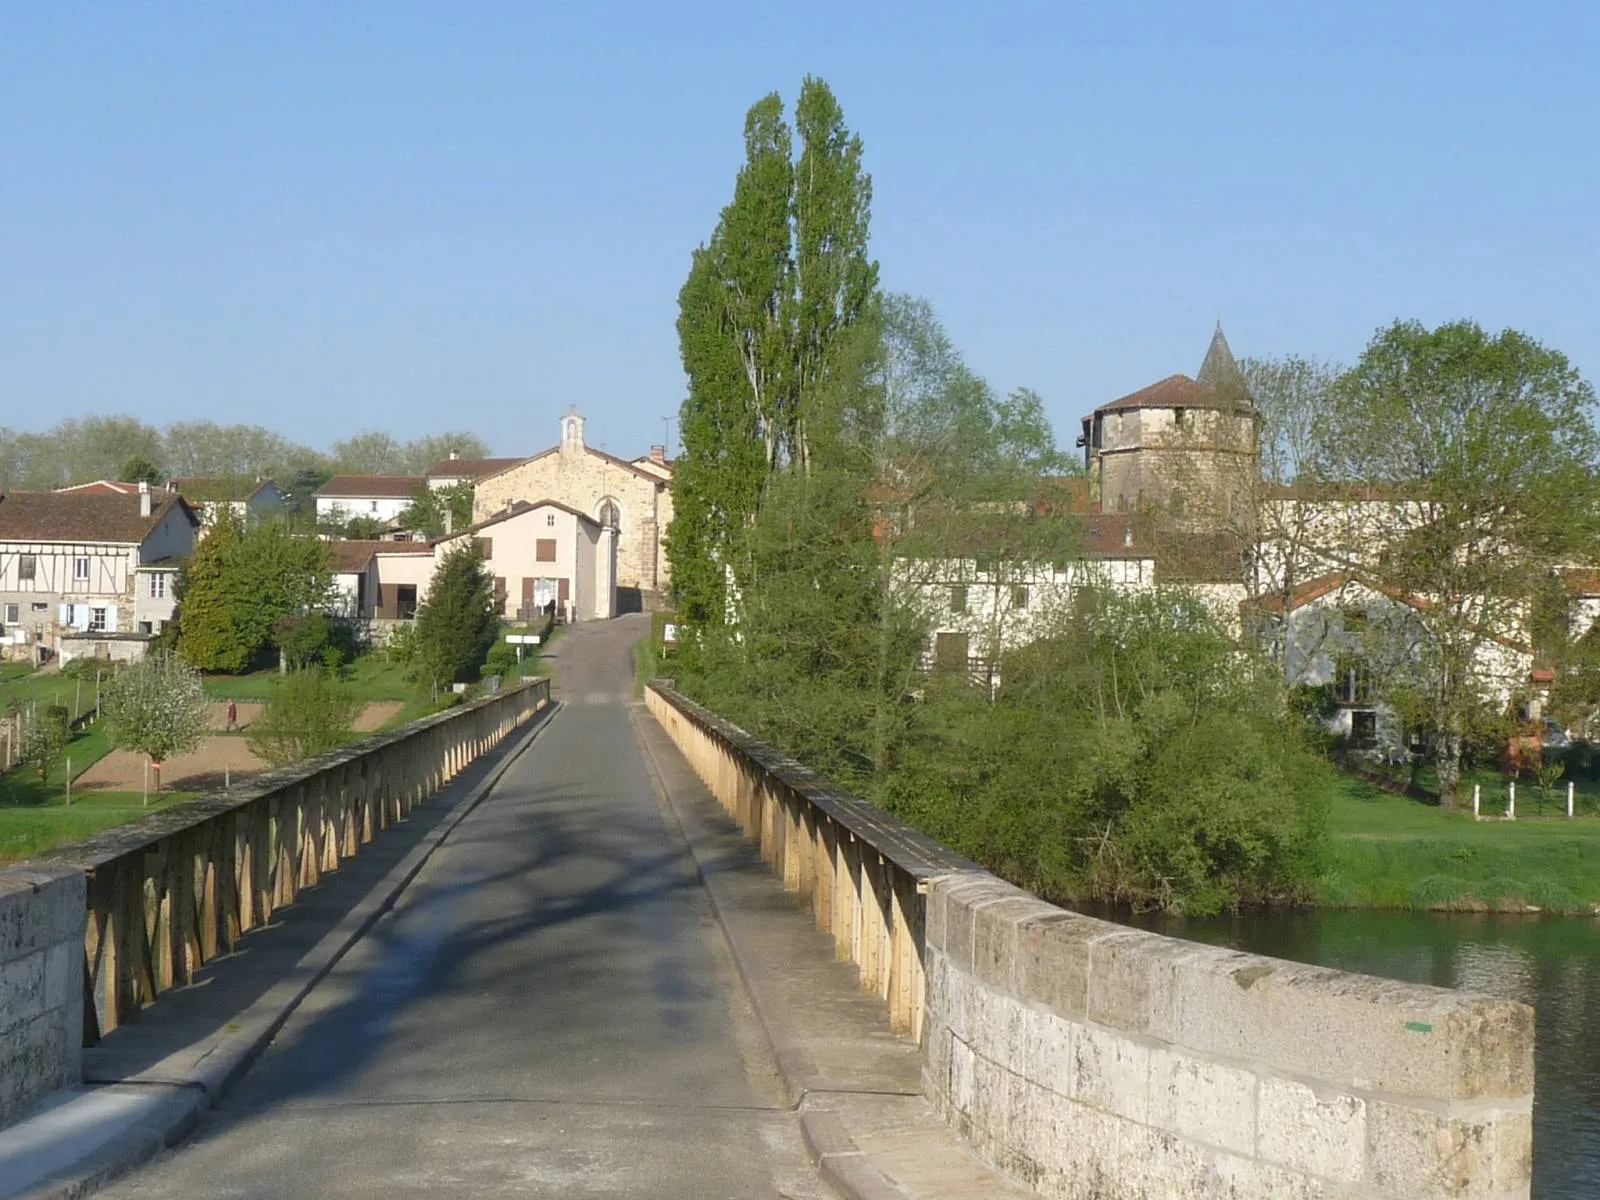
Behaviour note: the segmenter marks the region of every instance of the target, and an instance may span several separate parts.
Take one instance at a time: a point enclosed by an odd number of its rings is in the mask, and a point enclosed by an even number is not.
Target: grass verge
[[[153,798],[149,807],[142,806],[139,793],[88,793],[69,807],[60,803],[42,804],[0,804],[0,863],[15,861],[45,852],[63,843],[73,841],[195,798],[195,793],[169,792]]]
[[[1427,802],[1391,794],[1340,772],[1330,818],[1330,842],[1318,900],[1325,906],[1424,910],[1588,912],[1600,903],[1600,818],[1534,815],[1521,807],[1517,821],[1474,820],[1469,812],[1443,810]]]

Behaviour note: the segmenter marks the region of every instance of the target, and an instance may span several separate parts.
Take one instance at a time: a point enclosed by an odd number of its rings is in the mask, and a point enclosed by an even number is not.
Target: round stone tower
[[[1169,522],[1193,529],[1234,528],[1249,514],[1259,476],[1258,414],[1219,323],[1196,379],[1177,374],[1100,407],[1084,420],[1081,438],[1092,496],[1103,512],[1142,512],[1162,514]]]

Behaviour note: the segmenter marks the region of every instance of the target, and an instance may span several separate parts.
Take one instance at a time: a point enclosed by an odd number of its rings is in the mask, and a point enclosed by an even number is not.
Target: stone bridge
[[[659,686],[634,697],[630,653],[643,618],[570,627],[551,654],[555,687],[536,682],[0,874],[0,1196],[235,1197],[806,1197],[1335,1198],[1527,1197],[1531,1170],[1532,1016],[1519,1004],[1295,965],[1158,937],[1064,912],[1012,887]]]

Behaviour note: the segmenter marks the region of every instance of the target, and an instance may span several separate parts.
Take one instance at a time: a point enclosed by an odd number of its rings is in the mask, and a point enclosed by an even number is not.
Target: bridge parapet
[[[894,1026],[919,1038],[925,1095],[986,1158],[1043,1195],[1083,1200],[1123,1197],[1485,1198],[1527,1197],[1531,1178],[1533,1010],[1516,1002],[1314,967],[1164,937],[1069,912],[1018,889],[842,789],[658,681],[647,690],[647,705],[706,784],[834,940],[839,958],[857,963],[863,986],[886,1001]]]
[[[321,879],[550,703],[549,680],[540,678],[252,780],[248,786],[153,814],[0,872],[0,1126],[24,1112],[43,1094],[76,1078],[80,1046],[93,1044],[170,989],[189,983],[197,971]],[[6,990],[12,978],[28,981],[39,1002],[24,1021],[11,1022]]]

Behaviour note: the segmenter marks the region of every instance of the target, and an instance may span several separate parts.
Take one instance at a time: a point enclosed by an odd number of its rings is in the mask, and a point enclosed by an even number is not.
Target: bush
[[[358,697],[328,669],[311,667],[289,675],[245,734],[251,749],[274,766],[295,762],[333,749],[351,739],[354,722],[362,706]]]

